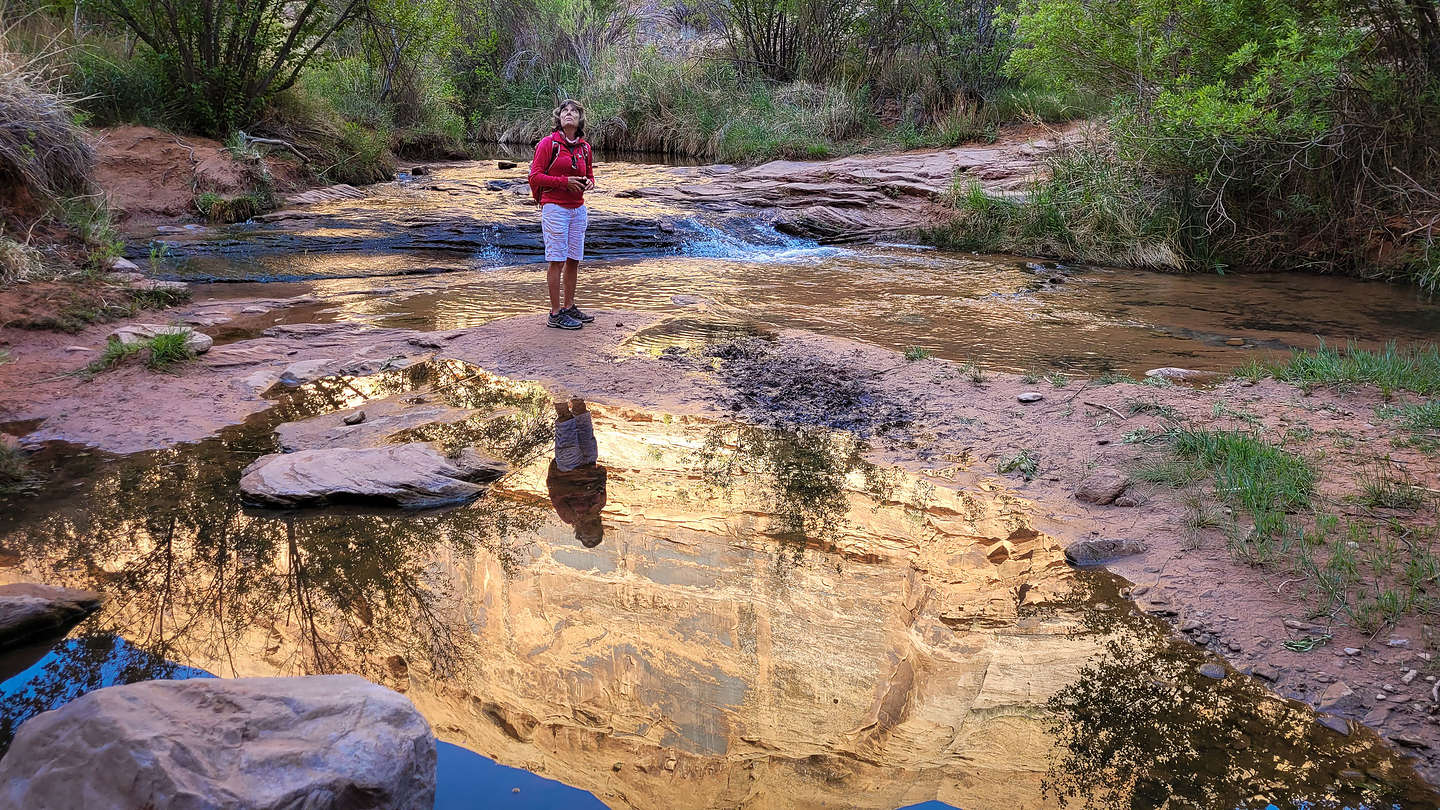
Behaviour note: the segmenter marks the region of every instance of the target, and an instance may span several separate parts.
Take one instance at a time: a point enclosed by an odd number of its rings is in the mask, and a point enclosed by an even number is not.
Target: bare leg
[[[569,262],[551,261],[548,266],[547,279],[551,314],[557,314],[561,308],[560,301],[560,292],[562,269],[567,266]],[[569,286],[570,294],[573,295],[573,270]]]
[[[574,296],[577,284],[578,272],[578,260],[574,259],[567,259],[564,263],[564,308],[567,309],[574,305]],[[552,307],[553,305],[553,295],[552,297]]]

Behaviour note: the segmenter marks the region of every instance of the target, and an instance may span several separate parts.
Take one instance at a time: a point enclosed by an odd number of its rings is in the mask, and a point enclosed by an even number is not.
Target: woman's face
[[[581,114],[579,110],[572,106],[567,106],[562,108],[559,114],[559,119],[562,127],[578,127],[580,122]]]

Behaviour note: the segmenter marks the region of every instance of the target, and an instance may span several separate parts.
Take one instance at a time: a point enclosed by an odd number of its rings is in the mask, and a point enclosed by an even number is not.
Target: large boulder
[[[213,344],[212,338],[188,326],[172,326],[152,324],[134,324],[120,327],[112,332],[108,339],[118,341],[123,344],[132,344],[151,339],[159,335],[177,333],[185,335],[186,347],[198,355],[209,351]]]
[[[100,596],[92,592],[55,586],[21,583],[0,586],[0,649],[6,649],[39,639],[48,635],[57,635],[99,607],[101,600]]]
[[[328,448],[264,456],[249,466],[243,473],[239,486],[245,501],[260,505],[287,508],[345,503],[365,503],[412,508],[431,507],[463,502],[479,495],[484,490],[477,482],[490,482],[504,474],[508,466],[466,447],[455,459],[445,456],[429,443],[416,442],[365,449]]]
[[[37,715],[22,725],[0,767],[0,807],[30,810],[137,810],[343,810],[431,810],[435,792],[436,742],[427,722],[404,696],[354,675],[280,678],[208,679],[145,682],[96,690],[56,710]]]

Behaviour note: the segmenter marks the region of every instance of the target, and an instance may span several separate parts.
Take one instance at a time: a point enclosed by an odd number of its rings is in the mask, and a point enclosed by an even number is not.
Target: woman
[[[529,175],[530,186],[541,206],[541,217],[546,259],[549,263],[548,282],[550,305],[549,328],[578,329],[595,319],[580,310],[574,302],[579,263],[583,256],[588,213],[584,203],[584,192],[595,187],[590,145],[584,140],[584,109],[578,102],[567,98],[553,112],[552,133],[537,144]],[[563,274],[563,302],[561,295],[562,270]]]

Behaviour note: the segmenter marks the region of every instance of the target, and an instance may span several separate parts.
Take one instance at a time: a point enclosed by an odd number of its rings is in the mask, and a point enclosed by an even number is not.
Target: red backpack
[[[547,162],[544,174],[550,174],[560,150],[560,141],[556,139],[550,136],[552,148],[550,157]],[[541,200],[543,190],[531,178],[529,182],[533,198],[538,204]],[[590,147],[588,142],[580,141],[581,155],[588,168],[590,164]]]

